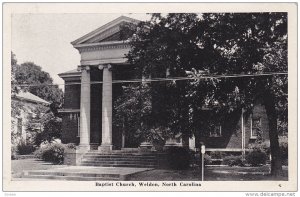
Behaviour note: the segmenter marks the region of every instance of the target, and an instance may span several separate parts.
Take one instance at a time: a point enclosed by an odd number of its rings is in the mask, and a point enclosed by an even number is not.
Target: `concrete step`
[[[158,160],[155,158],[150,158],[138,157],[140,158],[132,157],[110,157],[94,156],[86,156],[86,155],[81,158],[83,159],[91,159],[106,160],[124,160],[128,161],[126,160],[142,161],[149,161]]]
[[[126,164],[122,164],[118,163],[114,164],[108,164],[101,162],[81,162],[80,166],[91,166],[108,167],[128,167],[135,168],[133,167],[140,168],[154,168],[158,166],[155,164],[140,164],[136,163]]]
[[[116,181],[118,180],[122,181],[127,180],[132,174],[154,169],[152,168],[143,168],[131,167],[133,168],[127,167],[123,168],[118,166],[116,167],[107,166],[105,167],[95,166],[94,164],[91,166],[64,166],[52,169],[42,170],[31,170],[23,171],[22,175],[20,179],[28,180],[32,179],[37,180],[59,180],[82,181],[110,181],[108,180]]]
[[[120,180],[119,178],[107,177],[90,177],[72,176],[64,176],[46,175],[25,175],[24,178],[37,179],[45,179],[60,180],[64,180],[81,181],[98,181],[103,180],[108,181],[110,180],[115,181]]]
[[[122,148],[121,151],[126,152],[137,152],[141,149],[137,148]]]
[[[122,158],[117,158],[97,157],[85,156],[81,159],[83,160],[87,160],[100,161],[135,161],[139,162],[137,161],[146,162],[152,162],[157,161],[156,159],[152,158],[128,158],[120,157]]]
[[[105,156],[97,155],[85,155],[82,157],[87,158],[92,158],[107,159],[121,159],[136,160],[152,160],[150,159],[154,160],[157,158],[155,157],[124,157],[120,156],[116,157]]]
[[[133,161],[135,160],[131,161],[100,161],[89,159],[88,160],[84,159],[80,162],[83,163],[95,163],[110,164],[130,164],[145,165],[156,165],[157,163],[157,161]]]
[[[148,168],[152,168],[157,167],[157,155],[154,153],[149,153],[131,152],[123,150],[124,152],[117,150],[107,153],[98,151],[96,150],[92,150],[94,151],[90,151],[84,155],[81,161],[81,166],[91,166],[112,167],[119,167]],[[132,149],[132,151],[135,151],[135,149]]]
[[[154,154],[109,154],[97,153],[89,152],[84,155],[89,156],[94,156],[109,157],[145,157],[154,158],[157,156]]]
[[[111,153],[139,153],[140,149],[138,148],[123,148],[120,150],[113,150],[109,152]],[[88,152],[101,152],[103,151],[97,150],[91,150]]]
[[[47,170],[49,171],[32,171],[24,172],[24,174],[29,175],[34,175],[41,176],[45,175],[54,176],[60,176],[64,177],[69,176],[73,177],[77,176],[82,177],[89,177],[104,178],[108,178],[119,179],[120,177],[120,175],[118,174],[110,174],[92,173],[74,172],[67,172],[57,171],[53,171]]]

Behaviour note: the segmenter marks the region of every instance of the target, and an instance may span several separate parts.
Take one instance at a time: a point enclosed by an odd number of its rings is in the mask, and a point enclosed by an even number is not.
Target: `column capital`
[[[99,66],[98,64],[98,69],[103,70],[105,68],[107,68],[110,72],[112,68],[112,65],[110,64],[100,64]]]
[[[78,64],[77,71],[81,71],[84,70],[89,71],[90,70],[90,66],[88,65],[79,65]]]

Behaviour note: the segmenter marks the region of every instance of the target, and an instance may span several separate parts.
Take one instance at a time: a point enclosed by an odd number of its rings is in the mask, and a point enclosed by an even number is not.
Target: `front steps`
[[[120,175],[112,174],[84,173],[77,173],[71,172],[73,173],[63,172],[59,172],[48,170],[43,171],[39,170],[41,171],[32,171],[24,172],[23,178],[38,179],[44,179],[48,180],[50,179],[57,180],[61,180],[80,181],[91,181],[110,180],[112,181],[121,179]]]
[[[22,177],[23,179],[46,180],[55,180],[76,181],[123,181],[128,179],[132,175],[136,173],[145,171],[153,169],[151,168],[125,168],[103,167],[80,166],[68,166],[54,169],[44,170],[36,170],[24,171]]]
[[[111,181],[126,180],[133,174],[144,171],[151,170],[160,166],[160,162],[159,158],[165,158],[156,153],[150,152],[139,152],[133,149],[131,150],[119,150],[108,152],[103,152],[96,150],[92,150],[84,154],[81,159],[79,165],[66,165],[55,169],[43,170],[36,170],[24,171],[22,177],[26,179],[45,180],[58,180],[81,181]]]
[[[80,165],[83,166],[91,166],[112,167],[124,167],[145,168],[156,168],[158,165],[157,157],[155,153],[147,153],[129,152],[125,152],[121,150],[122,151],[113,151],[109,153],[104,153],[97,151],[90,151],[87,153],[82,157]]]

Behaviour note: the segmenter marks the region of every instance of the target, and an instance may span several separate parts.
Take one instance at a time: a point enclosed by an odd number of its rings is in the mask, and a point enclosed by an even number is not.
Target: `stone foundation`
[[[65,150],[64,155],[64,165],[71,165],[73,166],[80,165],[82,157],[85,156],[83,155],[89,151],[87,150],[80,149],[78,150]]]

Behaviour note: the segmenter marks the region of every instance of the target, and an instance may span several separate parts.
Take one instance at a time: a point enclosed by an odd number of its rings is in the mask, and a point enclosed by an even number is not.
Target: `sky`
[[[15,55],[19,64],[29,61],[41,66],[44,71],[48,72],[56,84],[62,84],[65,82],[57,75],[60,73],[75,69],[80,65],[80,56],[78,51],[70,43],[75,40],[109,22],[122,15],[141,20],[145,20],[150,19],[150,16],[145,14],[14,14],[12,17],[12,50]]]

